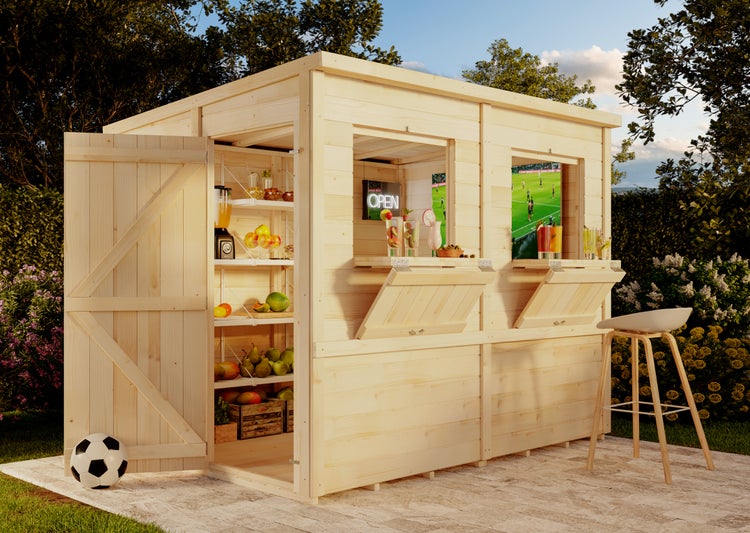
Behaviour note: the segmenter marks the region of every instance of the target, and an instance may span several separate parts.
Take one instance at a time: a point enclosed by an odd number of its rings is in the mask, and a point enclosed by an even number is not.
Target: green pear
[[[283,361],[279,360],[271,363],[272,368],[275,375],[282,376],[288,373],[289,369],[288,364]]]
[[[263,357],[260,361],[255,367],[254,372],[254,376],[260,378],[264,378],[269,376],[272,372],[272,368],[270,363],[267,358]]]
[[[286,387],[280,390],[279,390],[276,397],[282,400],[293,400],[294,396],[293,388],[291,387]]]
[[[294,356],[294,352],[293,348],[286,348],[281,354],[280,360],[284,361],[289,366],[289,370],[293,372]]]
[[[271,347],[269,347],[265,354],[269,361],[274,362],[279,360],[280,358],[281,353],[277,348]]]
[[[253,373],[254,369],[254,365],[251,361],[249,355],[245,355],[242,360],[240,364],[240,372],[243,377],[251,377]]]
[[[249,354],[245,355],[247,356],[249,362],[253,365],[257,365],[260,361],[261,359],[261,355],[257,346],[253,344],[253,346]]]

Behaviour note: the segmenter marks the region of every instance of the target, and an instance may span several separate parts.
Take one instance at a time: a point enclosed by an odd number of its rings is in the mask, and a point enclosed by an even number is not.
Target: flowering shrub
[[[701,419],[726,420],[750,420],[750,338],[720,337],[722,330],[717,326],[708,326],[708,332],[702,327],[691,328],[687,337],[681,334],[685,327],[675,336]],[[668,344],[660,339],[654,339],[653,344],[661,403],[687,405]],[[630,340],[615,336],[612,347],[612,403],[632,401]],[[639,368],[640,401],[652,401],[645,358],[641,346]],[[671,420],[677,420],[677,413],[666,416]],[[689,418],[689,412],[680,414]]]
[[[7,409],[23,409],[54,407],[62,407],[63,365],[63,285],[62,278],[57,271],[47,272],[38,270],[33,266],[24,265],[14,277],[6,270],[0,276],[0,412]]]
[[[748,261],[735,254],[727,262],[718,257],[712,261],[690,260],[677,254],[666,256],[663,261],[653,257],[653,267],[648,276],[648,282],[642,285],[636,280],[615,289],[617,315],[662,308],[691,307],[695,310],[688,321],[688,327],[699,327],[720,326],[726,335],[744,337],[750,332],[750,266]]]

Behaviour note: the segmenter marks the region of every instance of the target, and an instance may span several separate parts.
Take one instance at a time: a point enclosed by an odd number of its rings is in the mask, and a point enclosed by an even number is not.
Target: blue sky
[[[514,48],[520,48],[547,61],[558,63],[560,71],[568,75],[577,74],[580,81],[590,79],[598,90],[593,99],[599,109],[619,114],[623,117],[623,127],[613,131],[613,145],[619,146],[620,141],[627,136],[627,123],[637,118],[635,112],[625,107],[615,93],[614,86],[621,78],[623,54],[627,51],[627,33],[634,29],[648,28],[657,23],[657,19],[679,9],[681,2],[670,0],[663,8],[648,0],[381,0],[384,13],[382,30],[374,44],[383,47],[394,46],[401,55],[404,67],[459,79],[462,71],[473,67],[476,61],[490,58],[487,50],[493,41],[503,38]],[[624,185],[657,186],[654,170],[659,163],[668,158],[679,158],[688,147],[690,140],[705,131],[708,119],[695,109],[680,117],[661,120],[657,125],[655,143],[633,145],[637,160],[620,167],[628,173]]]

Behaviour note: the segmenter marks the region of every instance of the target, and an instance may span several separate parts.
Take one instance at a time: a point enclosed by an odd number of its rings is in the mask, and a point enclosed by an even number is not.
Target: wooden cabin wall
[[[312,464],[316,495],[393,479],[480,459],[479,346],[403,350],[403,343],[397,338],[384,342],[380,353],[313,358],[312,417],[317,429],[311,435],[311,448],[319,459]],[[476,105],[327,75],[322,85],[325,94],[324,116],[314,128],[324,142],[316,148],[316,161],[323,191],[322,197],[313,199],[313,206],[321,202],[324,207],[312,224],[321,224],[325,231],[318,233],[326,252],[317,257],[313,274],[312,297],[321,320],[313,325],[314,342],[358,342],[353,339],[387,271],[353,268],[355,226],[361,223],[361,215],[354,206],[361,206],[361,180],[353,163],[353,124],[417,134],[469,137],[470,154],[461,155],[459,163],[465,177],[458,190],[467,205],[467,216],[473,217],[475,246],[478,247],[476,203],[470,216],[467,203],[478,200],[469,183],[478,181]],[[377,255],[385,254],[383,237],[376,237]],[[411,170],[425,174],[440,165]],[[361,166],[364,171],[375,171],[376,167]],[[478,313],[476,313],[472,328],[478,327]]]
[[[317,340],[326,341],[352,339],[371,302],[364,302],[356,288],[346,287],[341,281],[347,274],[340,269],[350,269],[355,247],[354,235],[355,203],[355,190],[361,186],[359,180],[354,179],[353,144],[354,125],[381,130],[385,136],[388,130],[426,136],[465,139],[471,149],[466,153],[462,144],[458,150],[460,157],[457,164],[462,175],[461,182],[456,185],[467,219],[462,221],[467,245],[478,249],[479,238],[476,231],[478,221],[476,185],[478,181],[478,105],[467,102],[433,95],[417,93],[410,90],[371,84],[364,81],[332,75],[324,75],[322,84],[323,100],[319,129],[321,144],[315,152],[324,159],[319,163],[324,192],[320,200],[325,209],[317,218],[324,229],[321,238],[326,251],[320,259],[325,283],[315,290],[314,300],[322,302],[324,316],[316,332]],[[378,255],[384,254],[384,245]]]
[[[601,335],[493,344],[491,352],[491,374],[488,385],[491,407],[489,415],[491,430],[488,458],[526,451],[552,444],[576,440],[590,435],[594,402],[596,397],[601,357]]]
[[[384,340],[381,352],[375,353],[315,359],[314,375],[317,421],[322,428],[314,446],[319,458],[315,465],[316,490],[324,494],[418,474],[478,460],[480,452],[480,396],[478,347],[472,346],[402,351],[397,340]]]
[[[491,188],[490,200],[507,193],[509,198],[513,148],[529,153],[538,153],[541,157],[554,159],[556,155],[563,159],[580,164],[563,164],[563,258],[581,258],[582,248],[580,242],[584,223],[593,227],[607,228],[602,214],[604,202],[602,184],[604,167],[601,128],[573,123],[550,117],[533,116],[515,111],[491,107],[483,115],[484,150],[501,154],[485,162],[494,172],[484,169],[484,185]],[[485,322],[501,329],[511,328],[541,278],[533,273],[514,272],[510,250],[505,251],[492,243],[488,248],[494,267],[501,271],[497,288],[485,299],[486,309],[492,315],[485,318]],[[509,241],[511,219],[508,212],[493,206],[493,215],[496,211],[501,218],[495,223],[500,226],[499,237],[505,242]]]

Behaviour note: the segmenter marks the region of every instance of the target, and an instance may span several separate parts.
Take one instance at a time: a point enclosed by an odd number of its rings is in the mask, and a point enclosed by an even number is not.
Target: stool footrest
[[[652,416],[656,416],[655,411],[644,411],[632,409],[626,409],[622,407],[633,406],[636,402],[631,401],[629,402],[625,402],[604,406],[604,408],[611,411],[629,413],[637,412],[641,414]],[[669,404],[660,404],[662,411],[661,415],[664,416],[673,413],[690,410],[690,406],[680,406]],[[643,401],[639,401],[637,405],[647,405],[654,406],[654,402]]]

